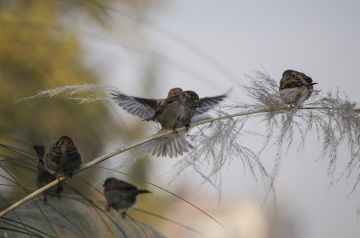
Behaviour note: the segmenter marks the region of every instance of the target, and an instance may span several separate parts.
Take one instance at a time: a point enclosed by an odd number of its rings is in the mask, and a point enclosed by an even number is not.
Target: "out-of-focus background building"
[[[35,95],[38,91],[70,85],[87,83],[113,86],[131,95],[158,98],[165,97],[170,88],[179,87],[196,91],[201,97],[221,94],[234,87],[226,103],[248,100],[240,86],[248,80],[243,74],[250,74],[256,68],[263,67],[275,79],[279,81],[284,70],[293,69],[306,73],[317,83],[316,88],[325,91],[335,91],[337,87],[346,92],[351,100],[358,101],[360,54],[359,1],[316,1],[287,2],[283,1],[200,1],[178,0],[170,1],[60,0],[4,1],[0,2],[0,143],[21,149],[25,157],[35,159],[24,162],[20,160],[2,162],[0,183],[13,184],[8,178],[11,173],[24,187],[35,188],[36,157],[32,149],[32,144],[43,144],[47,147],[62,135],[70,135],[84,156],[85,162],[154,132],[154,127],[123,111],[113,103],[98,101],[80,104],[76,101],[57,98],[37,98],[15,103],[17,99]],[[353,182],[342,179],[329,188],[331,179],[327,174],[327,161],[318,160],[321,151],[314,133],[306,144],[305,150],[294,147],[283,162],[277,181],[277,214],[270,197],[262,207],[266,192],[260,181],[256,182],[236,159],[223,171],[221,201],[216,190],[207,184],[202,184],[202,178],[189,169],[169,184],[168,172],[180,158],[158,158],[147,156],[124,168],[120,162],[133,156],[132,152],[116,156],[100,165],[128,173],[160,186],[182,197],[207,213],[226,227],[222,226],[190,205],[168,193],[137,180],[99,168],[84,171],[69,182],[89,197],[104,201],[103,196],[95,191],[107,176],[115,176],[151,190],[153,194],[140,197],[137,207],[176,221],[210,237],[288,238],[313,237],[356,237],[360,232],[356,211],[360,208],[358,189],[350,195]],[[131,210],[130,214],[154,227],[168,237],[202,237],[195,232],[162,219]],[[13,189],[0,185],[1,205],[5,206],[24,196],[25,192],[19,188]],[[270,149],[260,156],[266,167],[271,168],[275,152]],[[2,158],[23,158],[11,149],[0,147]],[[85,97],[93,94],[111,97],[102,92],[84,93]],[[339,163],[339,172],[347,165],[345,160]],[[253,143],[255,138],[243,138],[244,143]],[[246,131],[263,125],[249,124]],[[340,156],[347,156],[345,149]],[[64,194],[73,194],[67,189]]]

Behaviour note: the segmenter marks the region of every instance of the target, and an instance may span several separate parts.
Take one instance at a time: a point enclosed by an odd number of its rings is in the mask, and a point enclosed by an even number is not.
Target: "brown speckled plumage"
[[[40,188],[55,180],[56,176],[51,173],[46,169],[45,164],[43,159],[45,154],[45,149],[44,145],[34,145],[33,147],[37,154],[39,159],[38,161],[37,172],[36,183],[38,188]],[[49,193],[56,194],[59,196],[59,200],[62,192],[64,188],[64,182],[59,182],[58,184],[50,188],[43,192],[44,200],[46,204],[47,200],[47,196]]]
[[[68,175],[72,176],[74,172],[76,172],[80,167],[82,163],[82,157],[76,146],[74,145],[73,141],[70,137],[66,136],[61,136],[57,141],[50,146],[49,151],[45,156],[44,161],[45,161],[45,165],[48,171],[57,176],[61,176]]]
[[[303,73],[292,70],[286,70],[283,74],[281,79],[279,88],[281,97],[285,104],[294,105],[298,105],[302,103],[310,97],[313,91],[313,85],[318,84],[313,82],[311,78]]]

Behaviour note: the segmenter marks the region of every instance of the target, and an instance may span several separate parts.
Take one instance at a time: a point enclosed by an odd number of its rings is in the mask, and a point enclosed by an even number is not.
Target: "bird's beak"
[[[200,100],[195,100],[196,105],[197,104],[200,103]]]

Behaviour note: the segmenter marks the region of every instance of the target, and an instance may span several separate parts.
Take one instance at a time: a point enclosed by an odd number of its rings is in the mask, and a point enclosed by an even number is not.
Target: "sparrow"
[[[55,180],[56,180],[56,176],[55,176],[46,170],[45,164],[43,159],[45,154],[45,149],[44,145],[34,145],[33,147],[37,154],[39,159],[38,161],[36,183],[38,188],[40,188]],[[56,194],[59,196],[59,200],[60,200],[60,196],[64,188],[64,183],[60,181],[57,185],[50,188],[43,192],[43,193],[45,204],[47,203],[47,199],[46,195],[51,194]]]
[[[108,212],[112,208],[118,211],[121,210],[121,214],[124,219],[128,209],[132,207],[136,204],[136,195],[143,193],[151,193],[150,191],[141,189],[140,190],[135,186],[131,184],[121,180],[115,178],[111,177],[107,178],[102,186],[104,187],[104,195],[107,201],[106,209]]]
[[[167,99],[149,99],[129,96],[120,92],[112,93],[114,100],[124,109],[130,113],[137,116],[146,121],[155,121],[161,124],[162,129],[170,129],[175,130],[184,126],[187,126],[186,133],[190,126],[191,119],[195,116],[205,113],[212,108],[227,96],[227,94],[211,97],[200,98],[194,91],[184,91],[180,88],[174,88],[169,91]],[[169,135],[154,140],[146,145],[145,146],[150,154],[158,156],[163,156],[176,157],[193,148],[193,147],[185,138],[184,133],[177,133],[177,136]]]
[[[180,88],[174,88],[169,91],[167,98],[163,99],[152,99],[137,97],[130,96],[120,92],[114,92],[110,94],[114,96],[111,98],[116,101],[118,105],[128,112],[145,120],[153,117],[156,111],[157,111],[162,107],[166,100],[172,97],[183,93],[183,90]],[[197,107],[195,114],[196,115],[204,113],[212,108],[221,101],[228,95],[226,94],[217,96],[200,98]]]
[[[82,163],[82,156],[75,145],[74,145],[73,141],[70,137],[66,136],[61,136],[57,141],[50,146],[49,151],[44,158],[46,169],[51,173],[57,176],[57,177],[62,176],[70,175],[70,177],[79,169]]]
[[[199,103],[199,96],[193,91],[185,91],[173,96],[167,98],[159,109],[155,112],[153,116],[144,120],[149,121],[156,121],[160,123],[163,129],[170,129],[174,130],[181,127],[186,126],[188,131],[192,117],[195,115],[196,109]]]
[[[279,86],[280,95],[285,104],[292,105],[298,105],[302,103],[310,97],[313,91],[313,85],[317,84],[312,81],[312,79],[303,73],[292,70],[285,70],[280,81],[280,88]]]
[[[163,104],[155,113],[153,117],[144,120],[151,121],[156,121],[160,123],[162,127],[162,130],[167,129],[171,129],[176,132],[176,136],[172,135],[168,135],[164,137],[160,138],[154,140],[154,142],[147,145],[145,147],[150,154],[158,156],[163,156],[176,157],[177,155],[181,155],[194,147],[186,140],[184,131],[179,134],[175,129],[181,127],[186,126],[186,133],[190,127],[190,122],[196,111],[199,101],[199,96],[195,92],[191,91],[185,91],[174,96],[167,98]]]

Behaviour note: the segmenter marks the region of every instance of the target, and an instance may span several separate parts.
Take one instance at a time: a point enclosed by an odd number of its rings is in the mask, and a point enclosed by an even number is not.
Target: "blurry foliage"
[[[94,70],[85,68],[81,60],[78,35],[63,31],[51,32],[51,26],[56,23],[57,18],[60,17],[58,9],[59,1],[13,1],[1,9],[0,21],[1,35],[0,42],[0,74],[1,86],[0,101],[1,99],[0,111],[2,115],[7,115],[0,118],[1,122],[0,130],[3,135],[0,139],[2,143],[8,142],[9,138],[20,138],[24,141],[35,143],[41,143],[47,146],[52,143],[60,136],[65,134],[73,138],[79,148],[87,148],[82,150],[86,161],[89,156],[94,157],[100,152],[105,142],[100,139],[101,135],[110,133],[120,126],[110,119],[106,106],[100,103],[94,103],[90,105],[76,105],[73,101],[43,100],[37,100],[15,103],[17,99],[32,94],[37,91],[62,86],[83,83],[99,83]],[[23,142],[18,145],[23,146]]]
[[[47,147],[62,135],[67,135],[73,138],[84,157],[85,162],[99,154],[106,142],[103,135],[110,135],[121,129],[110,117],[106,106],[100,103],[94,103],[90,105],[78,105],[71,101],[49,100],[31,100],[24,102],[16,103],[16,100],[40,90],[61,86],[88,82],[95,83],[99,82],[94,70],[88,69],[82,64],[78,36],[73,33],[61,31],[54,33],[50,29],[59,17],[58,1],[11,1],[1,9],[0,24],[1,31],[0,58],[1,101],[0,110],[1,115],[0,130],[1,134],[0,143],[12,146],[27,151],[32,151],[32,144],[43,144]],[[6,164],[9,173],[17,179],[24,186],[34,186],[35,173],[29,173],[28,168],[22,168],[16,163],[18,159]],[[1,149],[1,155],[19,159],[18,157],[8,153],[8,150]],[[35,169],[36,163],[30,163]]]
[[[0,237],[30,237],[26,234],[30,234],[33,237],[145,237],[165,237],[148,225],[144,223],[133,220],[127,216],[126,221],[115,211],[109,213],[102,209],[102,204],[97,204],[90,200],[86,201],[80,196],[73,196],[71,197],[63,198],[61,204],[57,200],[49,200],[48,204],[44,205],[43,201],[37,198],[25,204],[14,212],[9,214],[0,220]]]
[[[63,86],[88,83],[93,84],[102,84],[96,68],[89,68],[84,65],[80,38],[82,33],[74,30],[81,17],[85,16],[88,24],[94,24],[101,28],[108,29],[113,20],[107,11],[116,4],[120,5],[129,9],[136,15],[141,15],[143,10],[150,6],[153,1],[135,0],[98,0],[94,1],[82,0],[0,0],[0,141],[0,206],[2,210],[18,199],[35,190],[36,167],[38,158],[32,148],[33,144],[44,144],[47,149],[58,138],[63,135],[70,136],[83,155],[85,163],[100,155],[110,139],[119,138],[127,140],[144,132],[142,127],[125,128],[113,115],[109,106],[100,101],[89,104],[79,104],[73,100],[43,99],[38,99],[15,102],[21,98],[30,96],[39,91]],[[67,181],[64,196],[70,195],[69,187],[73,184],[77,191],[104,201],[102,193],[92,193],[92,186],[102,187],[96,175],[100,169],[95,167],[84,172]],[[85,92],[83,96],[99,96],[100,92]],[[74,29],[69,29],[61,24],[65,21]],[[16,220],[16,211],[11,216]],[[68,200],[64,206],[74,202]],[[32,207],[40,213],[38,207]],[[18,212],[24,212],[27,207]]]

